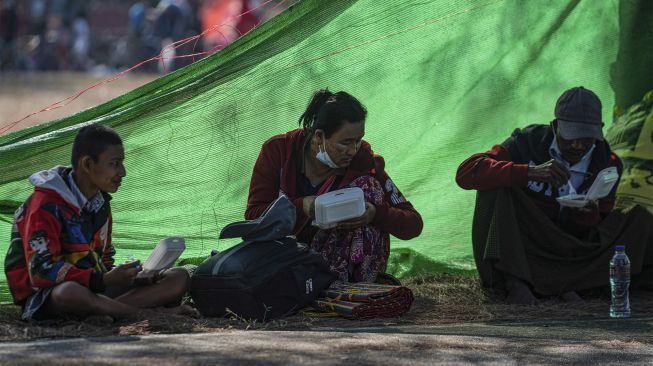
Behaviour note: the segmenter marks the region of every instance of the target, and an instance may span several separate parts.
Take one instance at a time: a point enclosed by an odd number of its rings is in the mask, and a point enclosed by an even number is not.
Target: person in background
[[[72,23],[72,49],[71,51],[73,63],[73,67],[75,70],[84,71],[88,69],[90,65],[89,53],[91,36],[86,14],[85,8],[81,8],[74,17]]]
[[[16,62],[16,42],[18,30],[18,13],[14,0],[0,0],[0,70],[9,69],[13,67]]]

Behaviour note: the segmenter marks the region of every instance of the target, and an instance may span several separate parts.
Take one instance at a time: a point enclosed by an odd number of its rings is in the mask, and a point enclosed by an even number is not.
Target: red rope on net
[[[90,86],[60,101],[54,103],[40,110],[31,113],[19,119],[8,124],[4,127],[0,128],[0,134],[4,134],[12,129],[25,120],[35,115],[67,106],[82,95],[91,90],[112,82],[137,69],[144,65],[153,61],[161,61],[165,70],[165,65],[164,63],[166,59],[177,59],[192,58],[194,62],[196,57],[209,55],[221,49],[227,45],[228,39],[219,29],[225,26],[234,28],[240,37],[244,35],[235,27],[224,23],[222,24],[216,24],[197,35],[193,36],[174,42],[163,48],[159,54],[130,67],[108,78]],[[212,32],[218,32],[226,42],[223,44],[218,44],[209,50],[196,53],[195,51],[197,44],[201,38]],[[191,42],[195,42],[192,52],[189,54],[176,55],[168,58],[164,55],[185,45]],[[234,20],[263,7],[275,0],[268,0],[255,7],[227,20]],[[282,0],[266,12],[266,16],[283,4],[287,0]],[[261,24],[262,20],[256,24],[255,28]]]

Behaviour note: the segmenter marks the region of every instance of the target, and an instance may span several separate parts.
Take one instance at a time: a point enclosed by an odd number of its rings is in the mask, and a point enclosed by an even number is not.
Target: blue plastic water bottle
[[[630,317],[629,291],[630,277],[630,262],[625,252],[625,246],[616,246],[614,255],[610,262],[611,303],[610,310],[610,317],[617,318]]]

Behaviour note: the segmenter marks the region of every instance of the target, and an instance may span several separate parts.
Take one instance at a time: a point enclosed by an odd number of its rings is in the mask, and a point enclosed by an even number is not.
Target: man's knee
[[[639,204],[637,204],[632,207],[630,211],[631,212],[635,215],[644,217],[649,218],[653,217],[653,213],[650,211],[645,207]]]

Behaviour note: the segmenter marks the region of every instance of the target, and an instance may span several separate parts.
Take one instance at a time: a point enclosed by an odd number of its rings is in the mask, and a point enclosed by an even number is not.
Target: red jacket
[[[247,209],[244,217],[249,220],[259,217],[272,202],[281,194],[285,194],[295,204],[297,215],[297,222],[294,233],[301,238],[306,226],[307,218],[303,211],[303,197],[299,196],[297,192],[298,157],[300,156],[306,135],[302,129],[297,129],[282,135],[274,136],[265,142],[254,167],[250,186]],[[416,237],[422,232],[423,223],[420,215],[409,202],[405,200],[384,169],[385,164],[382,157],[373,153],[369,144],[363,141],[358,152],[351,161],[337,187],[331,189],[337,189],[345,187],[358,177],[367,175],[374,176],[381,184],[385,191],[385,203],[376,206],[376,213],[372,224],[381,230],[401,239],[406,240]]]

